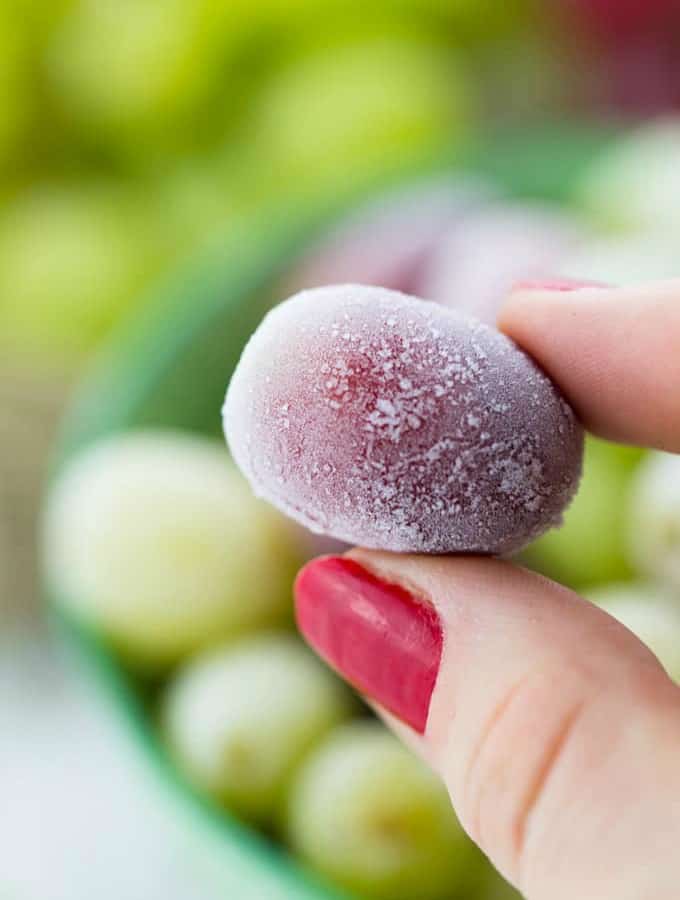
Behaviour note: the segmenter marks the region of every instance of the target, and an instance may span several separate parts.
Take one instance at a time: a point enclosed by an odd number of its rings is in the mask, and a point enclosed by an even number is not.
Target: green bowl
[[[267,215],[240,234],[231,236],[175,277],[111,343],[88,376],[68,413],[54,458],[53,477],[74,453],[101,437],[122,430],[147,426],[176,427],[209,434],[220,433],[220,410],[226,386],[246,341],[276,297],[276,285],[295,259],[359,202],[394,185],[392,178],[368,191],[353,192],[331,205]],[[156,730],[153,713],[142,690],[97,635],[70,618],[51,585],[44,586],[57,627],[145,755],[174,815],[183,821],[190,841],[189,849],[214,869],[226,897],[254,900],[314,900],[343,896],[315,879],[282,850],[192,791],[176,774]],[[461,169],[489,176],[510,194],[555,201],[567,201],[575,179],[594,156],[614,138],[609,130],[597,127],[553,126],[529,132],[498,133],[470,150],[465,160],[427,160],[396,178],[404,183]]]

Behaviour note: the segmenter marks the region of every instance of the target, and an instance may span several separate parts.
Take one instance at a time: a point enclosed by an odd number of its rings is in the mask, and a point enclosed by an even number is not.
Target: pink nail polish
[[[512,291],[542,291],[565,292],[575,291],[588,288],[596,288],[605,289],[612,286],[602,282],[591,280],[583,280],[564,278],[556,278],[558,279],[534,280],[525,280],[516,282],[513,286]]]
[[[431,605],[415,598],[401,587],[383,582],[350,558],[328,557],[312,561],[299,574],[295,587],[297,620],[301,633],[324,660],[355,687],[420,733],[424,733],[432,693],[436,680],[442,652],[442,629],[437,613]]]

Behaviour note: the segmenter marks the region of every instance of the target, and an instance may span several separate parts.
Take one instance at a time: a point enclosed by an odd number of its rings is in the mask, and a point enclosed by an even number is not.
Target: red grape
[[[507,337],[475,319],[432,303],[380,288],[346,285],[304,291],[271,312],[247,345],[230,387],[224,409],[226,433],[235,459],[257,493],[311,529],[354,543],[388,550],[438,553],[462,551],[497,553],[514,552],[557,522],[576,489],[581,467],[583,434],[570,408],[545,375]]]

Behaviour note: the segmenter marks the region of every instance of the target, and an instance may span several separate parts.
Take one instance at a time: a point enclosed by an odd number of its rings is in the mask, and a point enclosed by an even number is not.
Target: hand
[[[296,587],[298,622],[308,640],[338,671],[363,690],[390,727],[442,775],[462,824],[501,872],[531,900],[572,900],[577,897],[605,900],[677,900],[680,891],[680,693],[650,651],[611,617],[565,588],[502,560],[474,557],[421,557],[355,550],[345,557],[316,560],[303,569]],[[518,287],[502,311],[499,326],[529,352],[558,383],[590,430],[607,438],[680,452],[680,283],[631,289]]]

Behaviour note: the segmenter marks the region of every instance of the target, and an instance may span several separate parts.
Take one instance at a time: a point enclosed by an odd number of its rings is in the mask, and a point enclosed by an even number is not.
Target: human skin
[[[530,900],[569,900],[576,896],[613,900],[673,900],[680,884],[680,692],[650,651],[613,618],[569,590],[510,563],[490,558],[399,555],[358,549],[344,557],[316,560],[302,570],[295,589],[300,629],[322,657],[359,687],[392,729],[440,773],[464,827],[502,873]],[[500,313],[499,327],[535,358],[560,387],[590,431],[609,439],[680,453],[680,281],[625,289],[562,284],[517,286]],[[429,628],[404,628],[410,602],[416,622],[427,605]],[[418,634],[441,654],[424,665]],[[401,685],[386,687],[385,671]],[[389,627],[396,608],[401,627]],[[431,622],[433,607],[441,634]],[[336,609],[341,630],[334,629]]]

